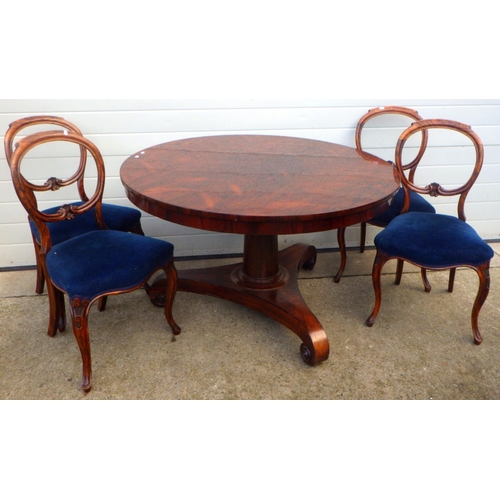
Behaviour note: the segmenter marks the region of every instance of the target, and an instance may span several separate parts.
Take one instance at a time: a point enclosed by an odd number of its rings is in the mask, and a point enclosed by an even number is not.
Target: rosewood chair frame
[[[83,136],[82,132],[77,126],[61,117],[46,115],[39,115],[23,118],[15,121],[10,124],[4,138],[4,148],[7,161],[9,165],[15,148],[15,142],[21,131],[29,127],[49,125],[55,125],[67,131]],[[89,199],[85,190],[84,179],[87,156],[87,151],[85,147],[80,147],[80,162],[79,167],[75,175],[75,179],[81,202],[87,202]],[[32,231],[32,235],[35,251],[37,276],[36,277],[36,294],[42,294],[44,290],[45,277],[40,258],[40,244]],[[144,235],[140,221],[131,231],[136,234]],[[104,310],[106,301],[104,297],[100,302],[99,309]]]
[[[409,192],[412,191],[434,197],[441,196],[459,196],[457,207],[457,217],[465,223],[466,219],[464,207],[467,196],[474,184],[481,170],[484,158],[484,147],[480,139],[470,126],[450,120],[436,120],[424,120],[413,124],[400,136],[396,148],[396,167],[402,180],[405,193],[405,200],[402,213],[407,213],[410,201]],[[402,162],[402,155],[405,144],[410,137],[416,133],[438,128],[452,130],[462,134],[469,138],[475,148],[476,156],[474,168],[470,177],[462,186],[452,189],[445,188],[438,183],[434,182],[426,186],[416,186],[412,177],[407,177]],[[478,319],[480,311],[489,294],[490,284],[490,260],[478,266],[467,264],[459,265],[458,267],[467,267],[475,270],[479,278],[479,289],[472,309],[471,320],[474,342],[477,346],[483,341],[478,326]],[[374,261],[372,279],[375,292],[375,303],[373,311],[366,321],[366,325],[372,327],[380,310],[382,297],[381,286],[381,275],[383,267],[387,261],[397,257],[390,257],[377,248],[377,253]],[[453,280],[457,267],[447,266],[441,267],[426,266],[426,268],[438,271],[450,269],[450,278],[448,290],[451,292],[453,288]],[[421,268],[422,278],[426,281],[424,268],[416,262],[406,261]]]
[[[366,159],[378,161],[382,160],[375,155],[367,152],[363,149],[362,142],[362,133],[365,126],[369,121],[377,117],[390,114],[406,116],[416,121],[423,120],[418,112],[406,107],[396,106],[387,106],[385,107],[380,107],[369,110],[366,114],[361,117],[357,124],[355,134],[355,143],[357,152]],[[345,234],[346,228],[338,228],[337,235],[338,244],[341,258],[341,263],[338,271],[334,279],[334,283],[339,283],[346,267],[347,259],[347,253],[345,239]],[[410,179],[413,181],[416,169],[426,150],[428,141],[428,136],[427,131],[423,131],[419,151],[413,160],[402,168],[409,173]],[[360,253],[364,252],[365,248],[367,223],[381,227],[385,227],[378,224],[374,221],[361,222],[360,235]],[[400,284],[404,265],[403,261],[398,261],[396,276],[396,284]]]
[[[38,229],[40,236],[40,246],[39,261],[46,279],[50,308],[48,334],[52,338],[58,331],[63,332],[66,326],[66,317],[64,301],[65,290],[58,288],[53,282],[47,267],[46,257],[52,248],[51,238],[47,223],[58,222],[74,218],[94,208],[97,225],[100,229],[87,234],[108,232],[102,216],[102,200],[105,176],[103,159],[95,144],[76,132],[49,131],[35,133],[21,139],[12,153],[11,160],[9,164],[15,189],[19,199]],[[97,184],[94,193],[81,205],[63,205],[56,214],[48,214],[39,210],[35,193],[57,190],[75,183],[82,186],[81,173],[83,159],[76,174],[64,180],[51,177],[43,184],[35,184],[27,180],[21,173],[21,163],[27,153],[39,145],[53,141],[62,141],[78,144],[85,159],[88,151],[94,158],[97,170]],[[133,291],[144,286],[157,271],[162,270],[167,275],[165,294],[164,311],[165,317],[175,336],[182,331],[173,318],[172,309],[177,289],[177,272],[172,258],[167,263],[152,271],[142,282],[126,288],[104,292],[90,299],[76,297],[70,298],[69,303],[74,334],[81,353],[83,369],[82,380],[82,389],[86,392],[90,391],[92,384],[92,375],[89,332],[88,327],[88,316],[93,303],[110,295],[116,295]],[[149,238],[145,236],[129,234],[131,238]],[[114,233],[127,234],[118,231]]]

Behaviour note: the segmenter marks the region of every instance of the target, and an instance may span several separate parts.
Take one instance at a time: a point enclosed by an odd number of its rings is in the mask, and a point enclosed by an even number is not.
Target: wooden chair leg
[[[472,310],[471,319],[474,341],[475,345],[480,345],[483,340],[479,330],[478,321],[480,311],[488,296],[490,288],[490,271],[489,273],[490,263],[488,263],[476,269],[480,282],[477,296]]]
[[[90,340],[88,328],[88,316],[90,309],[89,301],[83,301],[80,299],[72,299],[70,306],[73,329],[74,334],[82,356],[82,388],[85,392],[89,392],[92,387],[92,378],[91,357]]]
[[[366,239],[366,230],[367,224],[366,222],[362,222],[361,225],[360,244],[360,253],[364,253],[365,249]]]
[[[44,273],[43,266],[40,255],[40,246],[36,240],[36,239],[32,233],[33,242],[35,248],[36,270],[36,283],[35,292],[38,294],[42,294],[44,290],[45,277]]]
[[[54,337],[58,331],[64,331],[65,323],[65,313],[64,296],[62,292],[54,287],[50,280],[47,284],[47,288],[49,303],[49,322],[47,334],[51,337]]]
[[[105,310],[107,302],[107,296],[103,296],[105,297],[100,297],[98,301],[98,310],[101,312]]]
[[[178,277],[176,269],[172,260],[166,267],[165,271],[167,278],[167,286],[165,298],[165,304],[164,309],[165,313],[165,317],[167,321],[171,328],[174,335],[178,335],[181,333],[181,329],[176,323],[173,317],[172,310],[175,297],[177,290],[178,281]]]
[[[339,269],[334,279],[335,284],[340,282],[340,281],[346,266],[347,257],[345,241],[345,234],[346,228],[344,227],[337,230],[337,237],[339,249],[340,251],[341,261]]]
[[[377,251],[377,254],[374,262],[372,274],[372,280],[374,288],[375,294],[375,303],[374,308],[370,316],[366,321],[366,325],[369,327],[372,327],[378,315],[380,309],[382,297],[381,286],[381,276],[382,270],[385,264],[389,259],[386,255],[381,253]]]
[[[425,268],[421,268],[421,276],[424,287],[426,293],[430,293],[430,292],[432,288],[428,280],[427,275],[427,271]]]
[[[56,295],[58,299],[58,318],[59,316],[58,324],[58,328],[59,332],[64,332],[66,328],[66,315],[65,298],[64,293],[58,290]]]
[[[400,259],[398,259],[397,264],[396,276],[395,280],[395,284],[399,286],[401,282],[403,271],[404,265],[404,261]]]
[[[36,285],[35,292],[40,295],[43,294],[44,290],[45,278],[43,272],[43,270],[38,261],[38,257],[37,255],[36,272],[37,272],[36,279]]]
[[[451,293],[452,293],[454,288],[454,284],[456,272],[456,268],[452,268],[449,273],[448,292]]]

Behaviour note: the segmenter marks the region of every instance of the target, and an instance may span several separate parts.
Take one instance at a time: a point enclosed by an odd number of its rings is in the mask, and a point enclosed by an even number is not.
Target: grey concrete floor
[[[35,271],[0,272],[0,398],[6,400],[120,399],[125,400],[311,400],[495,400],[500,398],[500,244],[494,243],[495,257],[492,262],[490,295],[480,314],[480,327],[484,340],[480,347],[473,344],[470,316],[478,282],[474,270],[458,270],[453,295],[446,291],[448,273],[430,272],[431,294],[424,293],[418,269],[407,264],[400,287],[393,285],[394,264],[388,264],[383,279],[383,299],[381,311],[373,329],[363,325],[371,311],[374,299],[370,273],[374,255],[373,249],[361,254],[354,250],[349,252],[346,273],[338,285],[332,281],[339,262],[339,253],[320,253],[315,270],[300,272],[300,288],[304,298],[325,329],[330,343],[330,358],[314,368],[305,364],[299,354],[300,339],[275,321],[238,305],[215,298],[179,292],[173,312],[183,331],[174,343],[161,309],[153,307],[142,290],[110,298],[105,313],[93,308],[90,319],[94,386],[88,395],[80,390],[81,358],[71,328],[53,338],[46,336],[48,305],[47,296],[34,294]],[[177,268],[219,265],[227,261],[178,261]]]

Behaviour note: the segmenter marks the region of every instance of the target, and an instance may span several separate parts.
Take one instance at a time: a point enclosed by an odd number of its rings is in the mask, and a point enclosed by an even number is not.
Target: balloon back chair
[[[16,193],[36,228],[40,243],[39,260],[46,280],[50,307],[48,335],[54,336],[57,330],[64,331],[66,324],[64,294],[68,296],[74,334],[81,353],[83,365],[82,387],[85,392],[91,390],[92,382],[91,357],[88,324],[88,317],[92,304],[100,298],[132,291],[142,287],[156,271],[163,270],[167,276],[164,311],[166,319],[175,335],[180,334],[180,329],[173,319],[172,308],[177,288],[177,274],[173,259],[173,245],[167,242],[132,233],[107,229],[103,218],[102,199],[105,179],[104,164],[101,154],[95,145],[78,133],[71,131],[48,131],[35,133],[20,139],[10,159],[11,174]],[[32,156],[38,156],[31,151],[47,143],[52,147],[78,148],[92,155],[95,164],[96,174],[95,189],[92,195],[80,203],[63,204],[57,211],[40,211],[37,198],[82,182],[80,171],[66,178],[52,177],[37,184],[24,176],[20,167]],[[63,241],[54,242],[52,226],[87,217],[91,214],[95,221],[96,229]]]
[[[418,112],[408,108],[396,106],[389,106],[372,109],[365,114],[358,122],[355,133],[355,139],[356,149],[361,156],[369,160],[381,160],[376,155],[369,153],[363,148],[362,141],[362,133],[365,126],[369,121],[384,115],[400,115],[411,119],[413,121],[406,124],[405,128],[414,121],[418,121],[422,119]],[[394,197],[389,208],[385,211],[367,222],[361,223],[360,252],[363,253],[365,249],[367,223],[379,227],[386,227],[394,218],[400,214],[403,206],[404,198],[404,192],[402,187]],[[427,131],[423,131],[421,137],[420,146],[416,155],[412,161],[404,166],[404,170],[409,172],[410,179],[413,180],[415,173],[417,167],[426,150],[428,138]],[[345,232],[346,228],[340,228],[337,233],[338,244],[341,256],[341,262],[340,267],[334,279],[337,284],[340,280],[346,267],[347,257],[345,239]],[[410,207],[409,211],[413,211],[435,213],[434,207],[423,197],[417,193],[411,192]],[[403,270],[403,261],[399,261],[396,276],[396,284],[400,283]],[[396,136],[393,140],[396,142]]]
[[[474,184],[482,168],[484,153],[482,142],[469,126],[451,120],[423,120],[412,125],[401,135],[396,148],[396,166],[401,177],[405,194],[404,199],[403,214],[397,217],[382,231],[374,238],[377,251],[373,268],[372,279],[375,292],[375,306],[366,323],[370,327],[374,324],[380,309],[382,296],[381,289],[381,271],[386,262],[391,259],[401,259],[421,268],[422,272],[426,269],[437,270],[455,270],[459,267],[473,268],[479,276],[479,288],[472,312],[471,319],[474,341],[478,345],[483,341],[478,326],[479,313],[489,293],[490,280],[489,273],[490,261],[494,254],[492,248],[484,242],[472,227],[466,223],[464,208],[467,195]],[[470,140],[475,150],[475,164],[472,173],[466,182],[458,187],[446,188],[435,182],[423,187],[416,185],[412,179],[406,176],[402,162],[402,156],[405,145],[410,137],[417,133],[431,129],[447,129],[462,134]],[[410,200],[410,191],[435,197],[440,196],[458,196],[458,216],[418,212],[408,212]]]
[[[29,127],[34,127],[32,133],[42,126],[53,125],[82,136],[81,130],[72,123],[60,117],[42,115],[23,118],[11,123],[4,139],[4,146],[7,161],[10,165],[16,139],[20,137],[20,132]],[[129,232],[144,235],[141,225],[141,212],[134,208],[102,203],[102,210],[103,217],[107,227],[114,230]],[[52,244],[57,244],[90,231],[97,229],[96,221],[92,209],[80,217],[67,220],[61,224],[48,223],[48,227],[51,234]],[[43,268],[40,262],[40,236],[33,221],[29,221],[35,250],[37,274],[36,285],[36,293],[43,293],[45,280],[43,273]],[[76,206],[89,200],[85,191],[84,180],[85,167],[87,150],[81,146],[80,151],[80,167],[76,178],[80,200],[70,204]],[[61,205],[44,209],[45,213],[52,214],[57,213]],[[100,304],[101,311],[105,306],[105,299]]]

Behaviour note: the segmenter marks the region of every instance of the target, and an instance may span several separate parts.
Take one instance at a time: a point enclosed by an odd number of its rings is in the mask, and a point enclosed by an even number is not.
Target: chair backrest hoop
[[[429,119],[427,120],[422,120],[413,124],[401,134],[396,146],[395,161],[396,167],[400,175],[405,192],[405,200],[402,213],[408,211],[410,202],[409,195],[409,191],[413,191],[421,194],[429,195],[433,197],[442,196],[460,196],[458,204],[458,217],[465,221],[464,207],[466,198],[470,190],[473,186],[481,170],[484,159],[484,148],[481,140],[470,126],[456,121],[441,119]],[[443,187],[438,183],[434,182],[426,186],[418,186],[414,184],[413,178],[409,178],[405,175],[402,163],[402,155],[406,141],[413,135],[420,132],[426,132],[431,129],[447,129],[455,131],[464,135],[470,139],[475,148],[476,156],[474,168],[470,177],[462,186],[452,189],[447,189]]]
[[[106,227],[103,220],[101,206],[105,180],[104,162],[99,150],[92,142],[77,133],[65,131],[48,131],[32,134],[21,139],[14,150],[9,163],[13,183],[17,194],[21,202],[40,232],[42,248],[46,251],[51,248],[50,235],[46,223],[55,222],[71,219],[94,208],[97,223],[99,227]],[[70,184],[69,180],[63,181],[51,177],[43,186],[30,183],[21,173],[21,165],[25,156],[29,151],[42,144],[57,141],[74,143],[89,152],[94,158],[97,170],[97,181],[95,190],[92,196],[80,205],[63,205],[55,214],[48,214],[41,211],[38,206],[34,191],[53,191]],[[80,181],[72,175],[73,182]]]
[[[61,117],[46,115],[38,115],[29,117],[22,118],[11,123],[4,138],[4,148],[7,161],[10,165],[11,160],[16,144],[16,139],[20,132],[27,128],[42,125],[55,125],[73,133],[84,136],[77,126]],[[76,181],[80,198],[83,201],[88,201],[88,197],[85,191],[84,182],[84,176],[87,158],[87,149],[80,145],[80,165],[74,176],[68,180],[69,185]]]
[[[363,150],[362,143],[362,131],[367,122],[378,116],[389,114],[403,115],[412,119],[415,121],[419,121],[423,119],[418,112],[409,108],[397,106],[388,106],[371,109],[358,121],[355,134],[355,142],[358,153],[368,159],[373,159],[380,160],[380,158]],[[413,173],[424,154],[427,146],[428,138],[427,131],[423,131],[419,152],[411,162],[404,166],[404,170],[410,170],[410,176],[413,177]]]

